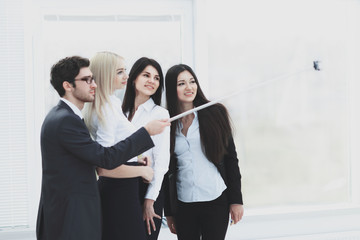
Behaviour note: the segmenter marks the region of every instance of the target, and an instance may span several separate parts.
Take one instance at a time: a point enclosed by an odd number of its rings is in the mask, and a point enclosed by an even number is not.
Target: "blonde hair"
[[[98,118],[100,124],[104,124],[105,119],[104,118],[102,110],[105,104],[109,104],[111,109],[112,109],[111,103],[109,97],[113,94],[114,90],[114,80],[116,77],[116,69],[120,62],[124,60],[124,58],[114,53],[110,52],[98,52],[90,61],[90,69],[95,79],[97,86],[94,101],[90,103],[86,103],[84,110],[84,116],[85,122],[91,132],[94,127],[91,119],[94,113],[95,113]]]

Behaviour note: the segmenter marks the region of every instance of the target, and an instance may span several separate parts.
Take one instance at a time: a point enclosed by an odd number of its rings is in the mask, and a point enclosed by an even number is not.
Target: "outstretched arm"
[[[89,132],[85,125],[78,116],[71,114],[73,115],[68,115],[61,119],[60,125],[57,128],[56,134],[59,134],[59,142],[67,152],[65,154],[70,154],[81,160],[90,164],[109,169],[115,168],[124,163],[128,160],[144,152],[154,146],[151,138],[145,128],[141,128],[129,137],[111,147],[104,147],[91,139]]]

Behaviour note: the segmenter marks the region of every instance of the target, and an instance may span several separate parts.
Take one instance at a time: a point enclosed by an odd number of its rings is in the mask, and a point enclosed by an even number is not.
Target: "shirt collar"
[[[153,108],[155,105],[155,104],[152,98],[148,98],[150,99],[148,100],[144,103],[139,106],[139,107],[143,107],[147,112],[150,112]]]
[[[194,121],[198,121],[198,114],[196,110],[195,112],[192,113],[194,113],[194,117],[193,121],[191,125],[193,125]],[[183,126],[182,122],[180,121],[178,121],[179,127],[177,129],[178,133],[179,132],[182,130]]]
[[[78,115],[80,119],[83,119],[82,113],[80,109],[75,105],[71,102],[64,98],[60,98],[60,100],[61,100],[67,104],[73,111],[76,115]]]

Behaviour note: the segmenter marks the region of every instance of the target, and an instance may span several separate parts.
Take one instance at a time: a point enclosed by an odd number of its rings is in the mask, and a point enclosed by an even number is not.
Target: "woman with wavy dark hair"
[[[169,114],[167,110],[161,106],[161,99],[164,86],[164,79],[162,70],[160,64],[152,58],[142,57],[135,62],[130,71],[127,85],[122,107],[123,111],[135,127],[140,128],[150,121],[156,119],[165,119],[169,118]],[[163,133],[156,136],[153,139],[155,146],[144,154],[151,157],[151,166],[154,171],[154,178],[149,184],[141,182],[140,190],[141,200],[143,207],[143,217],[147,234],[148,240],[157,240],[160,231],[163,213],[164,198],[162,184],[164,176],[168,170],[170,156],[169,147],[170,129],[166,128]]]
[[[180,240],[200,239],[207,240],[219,240],[225,238],[229,220],[229,212],[233,223],[237,223],[243,216],[243,205],[241,189],[241,177],[232,132],[229,115],[226,108],[221,104],[216,104],[207,108],[181,118],[171,124],[170,137],[170,150],[171,158],[169,174],[174,174],[176,178],[176,187],[169,183],[167,177],[165,187],[165,213],[170,230],[177,235]],[[168,71],[165,78],[167,106],[171,117],[209,102],[201,89],[197,78],[193,70],[188,65],[181,64],[171,67]],[[177,194],[176,210],[171,206],[170,195],[175,190]]]

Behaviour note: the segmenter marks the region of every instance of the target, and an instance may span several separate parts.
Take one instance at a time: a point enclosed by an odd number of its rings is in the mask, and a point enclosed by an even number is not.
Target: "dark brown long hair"
[[[125,113],[129,111],[128,118],[131,118],[134,112],[134,106],[136,94],[135,83],[136,79],[147,66],[153,66],[158,72],[160,80],[159,82],[159,86],[155,93],[151,97],[156,105],[161,105],[161,97],[164,86],[164,79],[162,70],[160,65],[156,60],[145,57],[142,57],[135,62],[130,71],[128,80],[122,106],[122,111]]]
[[[227,110],[223,105],[219,103],[198,111],[198,116],[200,136],[201,141],[204,153],[209,160],[214,163],[218,163],[222,160],[227,148],[229,139],[232,135],[232,130],[229,115]],[[177,78],[181,72],[188,71],[194,78],[197,85],[197,92],[193,103],[195,107],[208,103],[209,101],[205,96],[202,91],[197,78],[193,70],[188,66],[184,64],[179,64],[170,68],[167,72],[165,80],[167,107],[171,118],[172,117],[181,113],[177,93]],[[170,149],[172,155],[174,153],[176,129],[180,126],[180,118],[171,124],[170,137]]]

